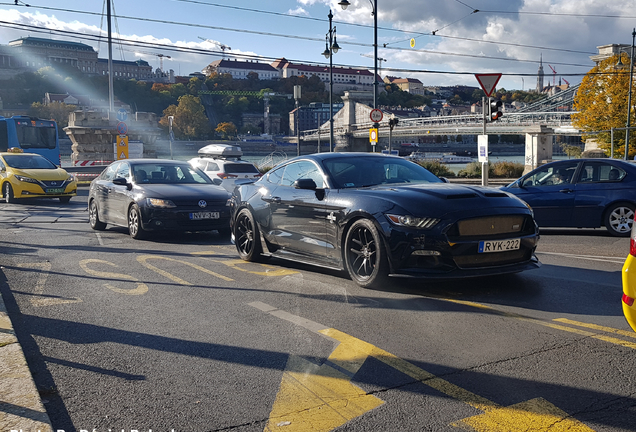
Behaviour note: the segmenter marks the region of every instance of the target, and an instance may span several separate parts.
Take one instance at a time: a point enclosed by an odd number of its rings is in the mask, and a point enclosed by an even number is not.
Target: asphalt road
[[[399,279],[382,290],[361,289],[342,274],[271,259],[266,265],[240,262],[230,240],[215,233],[169,234],[145,241],[132,240],[125,229],[109,227],[100,233],[89,229],[85,189],[67,205],[46,201],[10,205],[0,202],[0,288],[54,430],[141,431],[279,431],[511,431],[515,430],[636,431],[636,334],[630,330],[621,313],[621,267],[629,247],[629,239],[610,237],[605,230],[542,230],[538,255],[543,264],[540,269],[505,277],[435,283]]]

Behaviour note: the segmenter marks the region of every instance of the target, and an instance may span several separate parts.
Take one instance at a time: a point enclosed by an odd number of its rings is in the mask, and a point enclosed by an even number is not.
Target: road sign
[[[494,73],[492,74],[475,74],[475,76],[487,97],[490,97],[502,75],[501,73]]]
[[[127,135],[128,130],[127,127],[126,123],[122,121],[120,121],[117,125],[117,131],[119,135]]]
[[[125,122],[127,119],[128,114],[126,110],[122,108],[117,113],[117,119],[122,122]]]
[[[488,162],[488,135],[478,135],[478,162],[482,163],[484,162]]]
[[[373,122],[377,123],[381,121],[383,117],[383,114],[381,110],[376,108],[377,109],[373,109],[370,113],[370,118]]]
[[[129,153],[128,136],[120,135],[116,137],[116,155],[115,155],[117,160],[125,159],[129,159]]]
[[[369,138],[370,142],[375,144],[376,143],[378,142],[378,129],[372,128],[369,131]]]

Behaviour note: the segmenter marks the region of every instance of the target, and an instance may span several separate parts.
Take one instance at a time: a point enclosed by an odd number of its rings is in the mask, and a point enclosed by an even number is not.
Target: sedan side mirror
[[[128,190],[131,190],[132,188],[132,184],[128,183],[126,179],[121,177],[118,177],[112,180],[113,184],[122,186],[126,186]]]
[[[314,180],[309,178],[301,178],[303,179],[299,179],[294,182],[294,187],[297,189],[316,190],[317,186]]]
[[[212,181],[215,185],[220,186],[222,184],[222,180],[219,178],[216,178],[212,179]]]

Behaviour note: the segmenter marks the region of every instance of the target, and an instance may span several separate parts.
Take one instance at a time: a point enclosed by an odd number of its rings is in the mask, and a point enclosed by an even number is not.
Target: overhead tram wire
[[[430,36],[469,41],[480,43],[488,43],[534,49],[561,52],[577,53],[591,55],[597,54],[591,52],[548,47],[493,41],[487,41],[480,39],[456,37],[452,36],[410,31],[394,28],[378,27],[379,30],[405,33],[419,36]],[[320,22],[325,22],[322,18],[305,17],[255,9],[209,3],[193,0],[174,0],[176,1],[192,3],[215,7],[219,7],[280,16],[298,19],[302,19]],[[145,18],[121,16],[119,18],[187,26],[197,26],[206,28],[223,30],[227,31],[252,32],[248,30],[238,30],[223,28],[219,28],[194,24],[155,20]],[[93,15],[99,15],[99,13],[83,11],[50,7],[46,6],[34,6],[24,4],[27,6],[48,10]],[[334,24],[344,25],[371,29],[374,26],[333,20]],[[282,37],[299,38],[295,36],[279,35]],[[12,3],[0,3],[0,5],[15,5]],[[363,46],[371,46],[373,45],[360,44]],[[271,35],[269,34],[263,33],[263,35]],[[274,36],[279,36],[275,34],[270,34]],[[394,44],[398,42],[393,42],[389,44]],[[486,12],[481,9],[480,12]],[[407,42],[410,38],[404,40]],[[409,50],[407,47],[403,49]]]
[[[502,57],[496,57],[479,55],[428,50],[396,47],[386,47],[385,49],[414,52],[418,52],[436,55],[438,55],[475,58],[526,63],[536,63],[535,59],[517,59]],[[323,40],[319,38],[306,37],[294,35],[287,35],[238,29],[233,29],[220,27],[190,24],[190,26],[200,27],[212,29],[246,33],[253,33],[267,36],[306,40],[323,43]],[[565,66],[584,67],[590,68],[590,65],[577,64],[557,62],[552,62],[552,64]],[[374,45],[370,44],[351,42],[347,42],[348,45],[367,47],[371,47]],[[16,25],[33,28],[35,26],[31,26],[24,24],[20,24],[2,21],[0,23]],[[174,22],[169,22],[157,20],[151,20],[172,24],[181,24]],[[170,45],[156,44],[162,48],[170,47]],[[121,16],[118,18],[130,18]]]
[[[138,47],[150,49],[160,49],[166,51],[171,51],[205,55],[222,55],[222,51],[216,51],[200,49],[188,47],[181,47],[170,45],[151,43],[140,41],[133,41],[122,39],[121,43],[125,46]],[[97,41],[104,38],[103,36],[87,34],[57,29],[46,29],[22,24],[10,23],[5,23],[0,20],[0,27],[6,27],[24,31],[21,27],[30,27],[29,31],[35,32],[48,33],[52,32],[67,36],[81,38],[85,40]],[[394,72],[432,74],[451,75],[474,75],[474,72],[452,71],[445,71],[418,69],[410,69],[386,67],[383,69]],[[257,60],[274,61],[275,57],[268,57],[243,54],[236,54],[237,57],[249,58]],[[503,76],[520,76],[535,77],[537,73],[502,73]],[[590,71],[585,73],[561,73],[558,75],[576,77],[590,75]],[[353,68],[364,68],[364,66],[342,64],[338,64],[334,66]],[[600,72],[593,75],[611,75],[620,72]],[[289,61],[303,63],[312,63],[316,64],[316,62],[308,62],[304,60],[291,59]]]

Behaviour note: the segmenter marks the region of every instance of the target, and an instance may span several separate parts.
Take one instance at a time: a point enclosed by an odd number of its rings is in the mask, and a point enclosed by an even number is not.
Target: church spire
[[[542,61],[542,55],[541,53],[540,61],[540,65],[538,70],[537,83],[536,89],[537,93],[541,93],[543,90],[544,77],[544,73]]]

